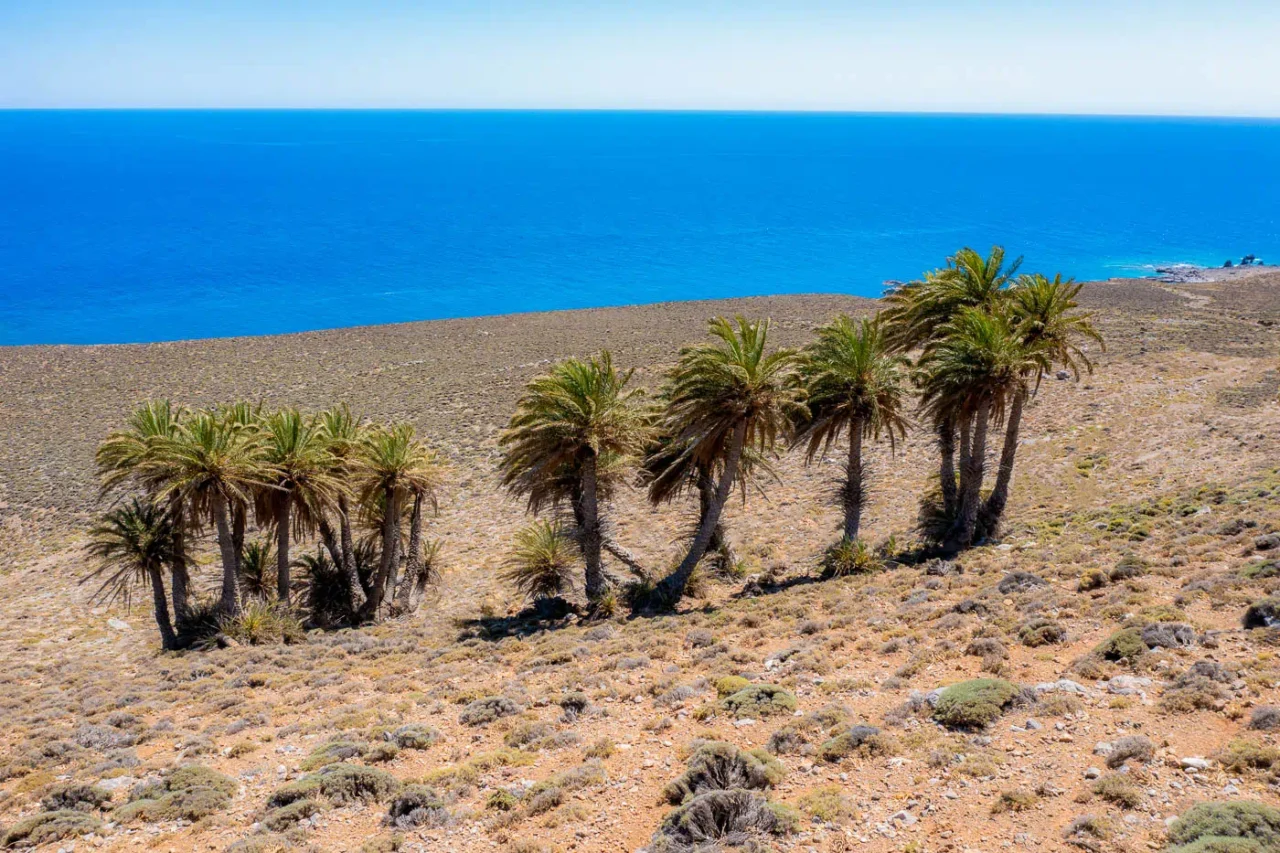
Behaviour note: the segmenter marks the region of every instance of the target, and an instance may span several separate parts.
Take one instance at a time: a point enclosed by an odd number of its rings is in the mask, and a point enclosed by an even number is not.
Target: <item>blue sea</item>
[[[1280,257],[1280,121],[906,115],[370,111],[0,111],[0,344],[134,342],[283,332],[399,321],[661,301],[804,292],[880,295],[886,280],[914,278],[966,244],[984,249],[998,243],[1025,257],[1025,268],[1089,279],[1151,274],[1153,266],[1177,261],[1216,265],[1247,253]]]

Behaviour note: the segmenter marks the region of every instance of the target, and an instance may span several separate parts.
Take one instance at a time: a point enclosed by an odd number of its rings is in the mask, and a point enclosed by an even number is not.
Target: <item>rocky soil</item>
[[[1194,284],[1131,281],[1091,284],[1083,293],[1109,344],[1093,377],[1047,381],[1028,414],[1006,534],[950,563],[894,564],[871,575],[820,581],[817,558],[835,536],[837,457],[807,468],[788,457],[777,486],[732,507],[727,521],[746,575],[708,581],[677,615],[543,623],[514,618],[521,605],[496,574],[524,508],[497,491],[493,440],[523,384],[553,359],[607,347],[651,384],[682,342],[698,339],[709,315],[738,312],[775,318],[779,343],[798,344],[835,311],[874,311],[874,302],[834,296],[770,298],[410,324],[279,337],[133,346],[0,348],[0,615],[0,824],[11,828],[72,782],[104,787],[110,800],[83,804],[90,835],[46,843],[46,850],[284,850],[633,851],[646,845],[673,807],[663,796],[703,740],[768,751],[781,765],[761,790],[794,827],[764,843],[793,851],[1163,850],[1168,821],[1203,800],[1280,801],[1280,628],[1241,629],[1245,608],[1280,591],[1280,274]],[[369,416],[410,418],[450,457],[454,471],[431,535],[445,538],[445,577],[426,613],[364,630],[310,634],[304,644],[160,655],[146,608],[104,608],[89,601],[80,532],[95,503],[93,447],[139,399],[150,395],[199,404],[243,397],[315,408],[343,398]],[[867,535],[907,545],[931,460],[927,436],[916,434],[894,455],[876,447]],[[676,555],[691,507],[652,510],[628,492],[612,507],[618,538],[658,572]],[[985,725],[955,726],[941,688],[979,678],[1003,679],[1017,689]],[[136,788],[192,763],[229,778],[228,794]],[[289,787],[331,760],[352,767],[345,780],[288,811]],[[777,702],[726,702],[728,688],[776,684]]]

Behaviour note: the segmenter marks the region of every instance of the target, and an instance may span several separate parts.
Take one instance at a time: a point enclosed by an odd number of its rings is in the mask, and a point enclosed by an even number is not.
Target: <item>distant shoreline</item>
[[[585,316],[635,311],[683,313],[698,306],[706,306],[711,314],[717,313],[716,306],[741,308],[748,304],[796,300],[836,300],[854,303],[876,303],[884,296],[868,296],[832,291],[817,291],[806,293],[785,293],[684,300],[665,300],[573,308],[505,312],[454,317],[400,320],[383,323],[361,324],[252,335],[211,336],[140,342],[0,344],[0,360],[7,353],[42,350],[99,350],[214,345],[237,342],[258,344],[266,341],[326,337],[412,327],[444,328],[451,325],[544,319],[553,322],[568,316]],[[1169,284],[1191,284],[1236,281],[1279,271],[1280,265],[1259,265],[1230,267],[1207,267],[1190,264],[1175,264],[1160,267],[1150,276],[1122,276],[1084,281],[1085,285],[1107,285],[1134,282]],[[890,286],[902,282],[885,282],[886,290]]]

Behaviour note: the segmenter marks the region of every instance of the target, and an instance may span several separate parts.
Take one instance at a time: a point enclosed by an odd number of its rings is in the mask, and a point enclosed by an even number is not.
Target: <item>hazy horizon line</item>
[[[1013,110],[925,110],[913,109],[891,110],[803,108],[673,107],[440,106],[309,105],[77,105],[9,106],[0,104],[0,113],[37,112],[324,112],[505,113],[558,113],[579,114],[602,113],[766,115],[891,116],[951,117],[1104,118],[1127,119],[1188,119],[1256,121],[1280,121],[1280,114],[1100,112]]]

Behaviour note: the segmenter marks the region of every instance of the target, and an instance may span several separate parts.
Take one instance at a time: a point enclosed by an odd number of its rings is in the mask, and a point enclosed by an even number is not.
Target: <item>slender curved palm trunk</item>
[[[708,545],[707,551],[718,553],[726,567],[731,567],[737,563],[736,555],[728,539],[722,519],[717,521],[712,532],[711,539]],[[715,494],[715,484],[709,472],[700,470],[698,478],[699,512],[699,526],[706,519],[714,502]]]
[[[844,512],[844,537],[852,542],[858,538],[864,498],[864,473],[862,461],[863,423],[860,418],[855,418],[850,424],[850,438],[847,465],[846,482],[843,492]]]
[[[287,607],[290,603],[291,590],[290,565],[291,506],[292,502],[292,493],[286,489],[277,498],[278,503],[276,512],[277,516],[276,543],[277,555],[277,601]]]
[[[360,577],[355,557],[350,511],[346,497],[339,495],[338,506],[342,555],[341,566],[345,572],[350,590],[352,613],[359,612],[366,602],[369,591]]]
[[[164,650],[175,650],[178,646],[177,638],[170,617],[167,594],[164,583],[162,571],[160,565],[153,565],[148,568],[148,574],[152,588],[153,596],[154,615],[162,638],[162,646]]]
[[[980,513],[979,528],[989,534],[993,534],[999,526],[1007,501],[1016,459],[1021,419],[1028,392],[1024,387],[1013,397],[1008,415],[998,472],[993,488]]]
[[[247,508],[237,500],[231,505],[232,527],[232,535],[234,562],[237,579],[241,576],[243,568],[244,543],[247,523]],[[247,594],[245,590],[241,588],[241,595]]]
[[[662,600],[673,603],[681,597],[690,577],[707,550],[734,483],[744,447],[747,426],[744,421],[735,428],[719,483],[716,489],[713,502],[706,517],[702,521],[687,555],[678,567],[658,584],[657,593]]]
[[[415,493],[411,519],[407,558],[405,570],[395,594],[394,602],[397,612],[406,613],[413,611],[413,595],[422,566],[422,546],[423,494]]]
[[[401,497],[399,488],[387,488],[382,527],[382,551],[379,565],[366,601],[361,613],[362,619],[369,620],[376,619],[399,559],[400,533],[400,507]]]
[[[985,470],[985,457],[990,411],[990,404],[984,403],[979,407],[963,431],[968,434],[967,453],[963,453],[964,463],[961,475],[960,502],[956,519],[946,543],[947,550],[958,550],[973,544],[981,502],[981,491]]]
[[[647,572],[633,553],[609,536],[603,536],[602,548],[608,553],[625,565],[629,570],[641,578],[649,577]]]
[[[593,452],[583,463],[580,482],[579,519],[579,543],[585,563],[585,591],[589,601],[594,602],[600,598],[607,586],[601,557],[602,537],[599,515],[597,468],[597,459]]]
[[[241,606],[239,575],[239,564],[226,499],[220,494],[213,498],[212,509],[223,566],[223,574],[220,598],[220,609],[225,615],[234,616],[240,614]]]
[[[936,425],[940,460],[940,468],[939,475],[944,514],[948,518],[954,518],[958,502],[958,491],[956,479],[956,439],[954,423],[944,420]]]
[[[180,495],[175,494],[170,500],[171,512],[174,528],[174,544],[175,556],[170,563],[171,589],[174,619],[179,629],[183,629],[190,620],[190,574],[186,554],[186,538],[185,515]]]

